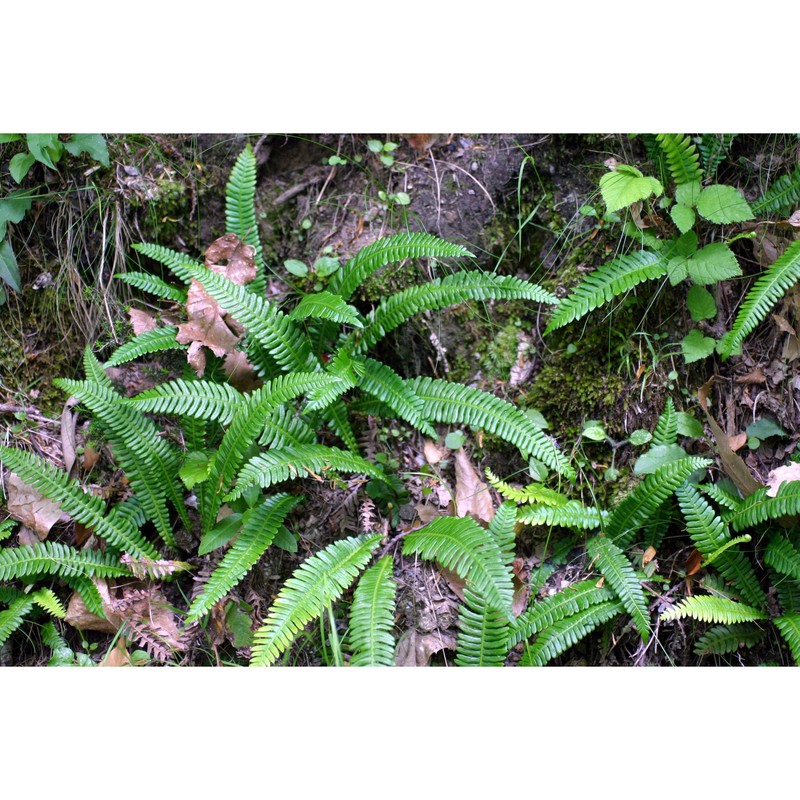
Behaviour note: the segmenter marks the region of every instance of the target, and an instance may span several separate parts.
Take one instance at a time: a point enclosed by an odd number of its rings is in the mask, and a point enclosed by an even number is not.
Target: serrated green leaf
[[[616,170],[608,173],[601,178],[599,185],[600,190],[609,212],[616,211],[629,206],[640,200],[644,200],[654,194],[657,196],[663,193],[663,187],[659,181],[651,177],[644,177],[640,171],[626,165],[618,165]]]
[[[688,273],[694,282],[700,284],[709,284],[741,275],[742,271],[735,255],[725,243],[718,242],[709,245],[696,252],[687,262]]]
[[[701,286],[697,285],[692,285],[687,294],[687,305],[692,319],[696,322],[707,319],[713,319],[717,314],[717,307],[713,296],[708,290]]]
[[[196,484],[205,480],[208,476],[211,466],[211,462],[206,453],[196,451],[187,453],[184,462],[179,471],[179,476],[188,490],[191,490]]]
[[[699,329],[693,329],[681,342],[681,351],[687,364],[701,360],[709,356],[715,350],[716,342],[713,338],[705,336]]]
[[[670,215],[676,226],[682,233],[686,233],[693,228],[696,217],[694,210],[687,206],[680,204],[675,204],[670,211]]]
[[[65,149],[73,155],[78,156],[85,152],[94,160],[108,168],[110,162],[107,145],[104,137],[100,134],[74,134],[69,141],[64,144]]]
[[[697,212],[706,219],[712,222],[723,224],[738,222],[754,219],[754,214],[746,200],[735,187],[723,185],[711,185],[702,191],[697,201]]]
[[[691,207],[695,206],[702,189],[700,180],[682,184],[676,187],[675,194],[676,202],[686,207]]]

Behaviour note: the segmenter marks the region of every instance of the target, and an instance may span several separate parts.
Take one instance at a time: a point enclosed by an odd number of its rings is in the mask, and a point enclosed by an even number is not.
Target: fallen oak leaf
[[[456,516],[461,517],[470,515],[478,520],[488,524],[494,516],[494,509],[490,492],[486,483],[481,480],[463,448],[459,448],[455,454],[455,463],[456,485],[455,490]]]
[[[38,540],[42,541],[46,539],[53,525],[60,521],[68,522],[71,518],[63,512],[60,506],[43,496],[40,492],[23,481],[16,473],[10,472],[7,482],[7,509],[9,514],[29,529],[35,532]]]

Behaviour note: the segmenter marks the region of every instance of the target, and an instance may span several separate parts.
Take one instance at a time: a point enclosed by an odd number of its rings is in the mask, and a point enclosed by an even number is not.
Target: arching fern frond
[[[800,580],[800,553],[782,533],[777,533],[772,536],[763,556],[765,563],[774,568],[776,572]]]
[[[736,134],[703,134],[700,142],[697,146],[701,155],[702,167],[705,176],[710,179],[715,177],[718,167],[727,156]]]
[[[560,620],[543,630],[532,644],[527,645],[519,664],[521,666],[543,666],[551,660],[567,650],[598,627],[625,611],[620,602],[612,600],[592,605],[587,608]]]
[[[774,213],[786,214],[795,209],[800,203],[800,165],[789,175],[783,175],[776,180],[763,195],[751,204],[752,211],[758,215]]]
[[[723,359],[727,359],[741,344],[745,338],[766,318],[770,310],[785,293],[800,280],[800,240],[792,243],[786,250],[757,280],[748,293],[740,307],[731,330],[720,339],[719,351]]]
[[[780,485],[775,497],[770,497],[766,487],[757,490],[740,502],[736,509],[725,515],[725,519],[736,532],[758,525],[768,520],[800,515],[800,481],[790,481]]]
[[[324,319],[352,326],[359,329],[364,327],[357,309],[347,304],[340,296],[327,291],[322,291],[305,295],[289,315],[289,318],[295,321],[311,318]]]
[[[309,444],[280,450],[271,450],[253,458],[240,470],[235,488],[224,497],[226,501],[237,499],[250,487],[256,485],[266,488],[287,479],[309,475],[319,478],[330,470],[362,474],[378,479],[385,478],[382,468],[360,457],[337,448],[314,444]]]
[[[258,273],[255,280],[264,283],[262,249],[255,214],[256,160],[252,147],[248,144],[237,158],[226,185],[226,199],[225,212],[227,232],[235,234],[243,242],[253,247]],[[262,287],[256,286],[256,291]]]
[[[369,275],[389,264],[412,258],[453,258],[473,256],[468,250],[462,246],[447,242],[428,234],[420,233],[405,233],[383,238],[364,247],[339,271],[332,278],[329,289],[347,301]]]
[[[697,640],[694,650],[695,654],[699,656],[714,655],[712,654],[722,655],[735,652],[742,647],[750,647],[762,642],[766,632],[753,623],[740,623],[731,625],[718,625],[711,628]]]
[[[188,349],[188,345],[177,343],[176,338],[178,330],[176,326],[164,326],[137,335],[115,350],[111,357],[105,362],[104,367],[113,367],[151,353],[160,351],[176,349]]]
[[[720,506],[725,509],[731,511],[736,509],[742,501],[742,497],[738,495],[718,484],[702,484],[699,487],[703,492]]]
[[[584,505],[576,500],[571,500],[557,506],[550,506],[540,503],[519,509],[517,513],[517,520],[521,523],[534,526],[557,526],[581,530],[590,530],[602,527],[608,515],[607,511]]]
[[[659,417],[651,441],[651,446],[662,446],[675,444],[677,441],[677,433],[678,419],[673,402],[671,398],[667,398],[664,410]]]
[[[395,641],[393,636],[395,597],[397,586],[392,578],[394,562],[390,556],[385,556],[363,573],[354,592],[350,615],[350,625],[348,635],[348,642],[352,652],[350,666],[390,666],[394,665]]]
[[[220,384],[207,381],[178,379],[163,383],[153,389],[147,390],[133,397],[120,399],[122,403],[142,411],[165,415],[178,415],[216,422],[227,426],[244,404],[244,395],[229,384]]]
[[[371,557],[381,538],[381,536],[353,537],[335,542],[305,561],[286,582],[274,602],[263,624],[255,634],[251,654],[250,666],[267,666],[273,664],[292,643],[299,632],[305,625],[319,616],[327,605],[337,600],[352,583]]]
[[[158,277],[149,273],[139,272],[128,272],[115,275],[116,278],[128,284],[161,298],[183,305],[185,305],[187,297],[187,290],[170,285]]]
[[[0,549],[0,580],[28,579],[35,576],[54,575],[63,578],[75,576],[92,577],[122,577],[131,575],[130,570],[122,564],[116,556],[96,550],[77,550],[62,543],[45,540],[39,544]]]
[[[774,618],[773,621],[776,626],[789,646],[791,652],[796,664],[800,665],[800,614],[796,613],[787,613],[779,617]]]
[[[455,572],[485,598],[486,602],[510,618],[513,592],[512,574],[493,536],[469,517],[438,517],[420,530],[412,532],[405,537],[403,544],[403,555],[419,554],[423,558],[438,561],[442,566]]]
[[[66,617],[66,610],[61,601],[52,589],[48,587],[44,587],[30,594],[31,599],[42,609],[52,616],[62,620]]]
[[[260,445],[273,449],[282,449],[315,443],[317,434],[303,418],[299,416],[282,404],[274,410],[264,422],[264,429],[259,440]]]
[[[758,609],[725,598],[702,595],[698,595],[685,598],[677,604],[660,615],[661,621],[671,621],[688,617],[703,622],[708,622],[730,624],[768,619],[768,614]]]
[[[453,423],[467,425],[475,429],[484,429],[515,445],[525,457],[532,456],[569,479],[574,478],[575,472],[553,442],[517,407],[489,393],[463,385],[426,377],[420,377],[409,382],[414,393],[422,400],[425,418],[441,423]]]
[[[587,552],[618,598],[627,612],[632,616],[634,623],[644,642],[648,642],[651,631],[647,605],[641,585],[625,553],[611,541],[603,536],[596,536],[586,543]]]
[[[158,553],[129,520],[119,517],[112,520],[104,512],[104,501],[99,497],[85,493],[81,485],[49,462],[29,453],[0,446],[0,460],[20,476],[23,481],[57,504],[75,520],[91,528],[100,537],[104,539],[113,547],[137,557],[159,558]]]
[[[203,268],[203,265],[186,255],[160,245],[148,243],[138,243],[131,246],[134,250],[166,266],[184,283],[189,284],[192,277],[191,273],[187,271],[187,267],[198,268]]]
[[[241,529],[236,539],[205,584],[202,591],[192,602],[185,623],[191,624],[203,616],[237,584],[254,565],[270,545],[289,512],[300,502],[303,498],[278,493],[266,499],[260,505],[244,514]]]
[[[657,279],[666,275],[668,271],[668,260],[664,255],[648,251],[641,251],[633,254],[619,256],[588,275],[555,309],[545,331],[545,335],[576,320],[625,293],[644,281]]]
[[[28,613],[33,609],[34,601],[32,597],[28,595],[24,595],[11,603],[8,608],[0,613],[0,645],[4,644],[7,639],[20,627]]]
[[[511,486],[497,477],[490,469],[486,468],[485,473],[490,484],[502,497],[520,504],[539,504],[552,507],[565,505],[568,501],[567,497],[538,483],[532,483],[520,489]]]
[[[503,666],[508,653],[507,640],[508,617],[503,611],[490,605],[482,595],[473,591],[468,587],[464,587],[464,603],[459,606],[455,664],[459,666],[471,666],[480,667]]]
[[[656,138],[666,158],[668,166],[674,182],[677,186],[702,180],[703,174],[699,167],[699,155],[696,147],[688,135],[674,134],[658,134]]]

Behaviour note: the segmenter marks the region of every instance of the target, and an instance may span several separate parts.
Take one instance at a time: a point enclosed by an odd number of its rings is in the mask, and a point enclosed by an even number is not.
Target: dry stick
[[[496,211],[496,206],[488,190],[469,172],[463,168],[455,164],[445,162],[445,165],[450,168],[459,170],[472,179],[486,195],[490,202],[494,211]]]
[[[0,404],[0,414],[11,414],[24,413],[27,417],[36,421],[57,425],[61,424],[60,420],[51,419],[37,413],[35,409],[11,404]]]
[[[431,150],[428,150],[433,169],[436,185],[437,207],[437,230],[440,230],[441,202],[440,181],[435,159]]]

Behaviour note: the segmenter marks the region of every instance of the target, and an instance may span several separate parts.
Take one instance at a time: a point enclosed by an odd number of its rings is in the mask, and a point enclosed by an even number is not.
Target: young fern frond
[[[185,305],[187,297],[187,290],[170,285],[158,277],[149,273],[139,272],[127,272],[114,276],[119,280],[163,299],[165,299],[181,305]]]
[[[751,208],[756,215],[775,213],[785,214],[795,209],[800,203],[800,165],[789,175],[783,175],[776,180],[763,195],[751,204]]]
[[[642,282],[663,277],[667,274],[669,261],[663,254],[646,251],[641,251],[632,254],[619,256],[588,275],[555,309],[545,330],[545,335],[580,318],[617,297],[629,291]]]
[[[800,580],[800,553],[782,533],[777,533],[772,536],[763,556],[765,562],[779,573],[790,577],[796,580]]]
[[[131,246],[134,250],[168,267],[173,274],[188,285],[193,277],[187,270],[188,267],[197,268],[203,268],[203,265],[186,255],[163,246],[149,243],[138,243]]]
[[[567,497],[553,490],[536,483],[530,484],[521,489],[510,486],[507,482],[501,480],[487,467],[485,473],[490,484],[501,496],[516,503],[523,504],[539,504],[552,507],[563,506],[569,502]]]
[[[436,422],[463,424],[476,429],[484,429],[515,445],[525,457],[533,456],[568,479],[575,478],[575,472],[553,442],[517,407],[489,393],[463,385],[425,377],[419,377],[409,382],[413,393],[422,400],[425,418]]]
[[[659,417],[651,441],[651,446],[662,446],[675,444],[677,441],[677,431],[678,419],[673,402],[671,398],[667,398],[664,410]]]
[[[773,619],[774,624],[778,629],[789,646],[793,658],[796,664],[800,665],[800,613],[786,613],[781,616]]]
[[[674,606],[660,615],[661,621],[671,621],[688,617],[703,622],[723,623],[729,625],[739,623],[768,619],[768,614],[761,610],[725,598],[702,595],[695,595],[684,599]]]
[[[624,612],[622,604],[614,599],[593,605],[570,616],[559,620],[539,633],[534,642],[526,646],[519,666],[543,666],[551,660],[567,650],[598,627]]]
[[[740,496],[715,483],[716,484],[703,484],[698,487],[709,497],[717,503],[721,507],[729,511],[735,510],[743,500]]]
[[[255,281],[251,285],[258,293],[264,281],[262,249],[255,215],[256,159],[249,143],[237,158],[226,186],[226,200],[225,211],[227,232],[235,234],[243,242],[253,247],[258,272]]]
[[[30,596],[33,601],[50,615],[59,619],[64,619],[66,616],[66,610],[61,601],[51,588],[45,587],[33,592]]]
[[[608,515],[608,511],[586,506],[576,500],[570,500],[562,505],[556,506],[549,506],[540,503],[535,505],[520,508],[517,513],[517,520],[521,523],[533,526],[556,526],[579,530],[591,530],[602,527]]]
[[[82,360],[86,381],[96,384],[104,389],[112,391],[116,394],[116,390],[112,381],[106,372],[104,367],[94,355],[88,345],[83,354]]]
[[[586,543],[587,552],[618,598],[627,612],[631,615],[643,641],[648,642],[651,633],[649,616],[647,605],[641,585],[625,553],[611,541],[603,536],[596,536]]]
[[[394,563],[391,556],[385,556],[363,573],[355,590],[351,608],[348,641],[352,654],[350,666],[390,666],[394,665],[395,649],[395,641],[393,636],[395,599],[397,585],[392,578]]]
[[[252,486],[257,485],[266,488],[285,480],[310,475],[319,479],[330,470],[362,474],[378,479],[383,479],[385,475],[380,467],[352,453],[328,446],[313,444],[308,444],[281,450],[272,450],[254,457],[242,468],[238,476],[235,488],[224,497],[225,501],[230,501],[238,498]]]
[[[674,134],[658,134],[656,138],[666,158],[668,166],[674,182],[677,186],[702,180],[703,174],[699,166],[700,157],[695,145],[688,135]]]
[[[405,233],[382,238],[363,248],[340,270],[333,277],[329,285],[329,289],[347,301],[369,275],[389,264],[413,258],[455,258],[473,256],[468,250],[462,246],[447,242],[425,233]]]
[[[122,564],[116,556],[96,550],[77,550],[62,543],[45,540],[39,544],[0,549],[0,581],[8,581],[18,579],[29,579],[35,576],[54,575],[63,578],[76,576],[105,578],[131,576],[130,570]]]
[[[709,557],[731,540],[727,524],[722,520],[694,486],[685,484],[676,489],[676,494],[690,537],[703,556]],[[716,557],[715,566],[719,573],[732,583],[747,602],[758,607],[766,606],[766,598],[750,561],[741,551],[727,551]]]
[[[11,602],[8,608],[0,613],[0,645],[3,645],[6,641],[22,624],[26,616],[34,608],[34,599],[29,595],[25,595]]]
[[[464,589],[464,603],[459,606],[455,664],[459,666],[489,667],[494,666],[503,666],[508,653],[507,638],[508,618],[504,612],[488,603],[483,595],[473,591],[467,585]]]
[[[595,578],[574,584],[551,596],[534,602],[518,617],[513,620],[509,626],[507,647],[510,649],[520,642],[528,639],[559,621],[585,610],[593,605],[615,600],[614,591],[604,586],[598,588]]]
[[[790,481],[780,485],[775,497],[767,496],[768,488],[759,489],[740,502],[734,510],[725,515],[725,519],[736,532],[753,527],[769,520],[800,515],[800,481]]]
[[[381,536],[353,537],[335,542],[305,561],[286,582],[272,605],[263,625],[256,631],[251,652],[251,666],[268,666],[274,663],[291,644],[301,629],[322,613],[326,606],[341,597],[367,563],[380,542]]]
[[[68,576],[63,578],[64,582],[75,592],[79,594],[89,612],[102,619],[106,618],[104,599],[101,595],[93,579],[77,575],[79,576]]]
[[[694,651],[697,656],[715,655],[723,655],[737,651],[742,647],[751,647],[759,643],[764,639],[765,631],[754,623],[741,623],[732,625],[718,625],[711,628],[697,640]]]
[[[236,585],[255,564],[271,543],[289,513],[303,498],[278,493],[266,499],[261,504],[244,515],[240,532],[220,563],[206,582],[201,593],[195,597],[189,609],[186,624],[191,624],[203,616]]]
[[[756,281],[742,302],[731,330],[720,339],[719,351],[724,361],[737,349],[743,341],[767,316],[770,310],[785,293],[800,280],[800,240],[792,243],[786,250]]]
[[[508,618],[512,617],[513,584],[510,566],[505,563],[504,554],[498,547],[493,535],[469,517],[438,517],[422,528],[407,535],[403,543],[403,555],[419,554],[424,559],[437,560],[444,568],[452,570],[463,579],[494,608],[503,612]]]
[[[661,466],[642,481],[619,503],[606,520],[606,535],[623,549],[630,544],[637,531],[649,521],[664,501],[694,472],[705,468],[712,464],[710,460],[697,457],[687,457]]]
[[[159,558],[158,552],[129,520],[123,517],[112,518],[105,514],[104,501],[99,497],[85,493],[82,485],[47,461],[27,452],[0,446],[0,460],[20,476],[23,481],[57,504],[76,521],[83,523],[117,550],[127,552],[136,557]]]
[[[357,309],[347,304],[340,296],[327,291],[321,291],[316,293],[305,295],[289,315],[290,320],[297,321],[309,318],[324,319],[343,324],[347,324],[359,329],[364,327]]]
[[[187,350],[189,345],[177,343],[176,338],[178,330],[176,326],[164,326],[137,335],[115,350],[111,357],[104,364],[105,368],[117,366],[154,352],[177,349]]]

